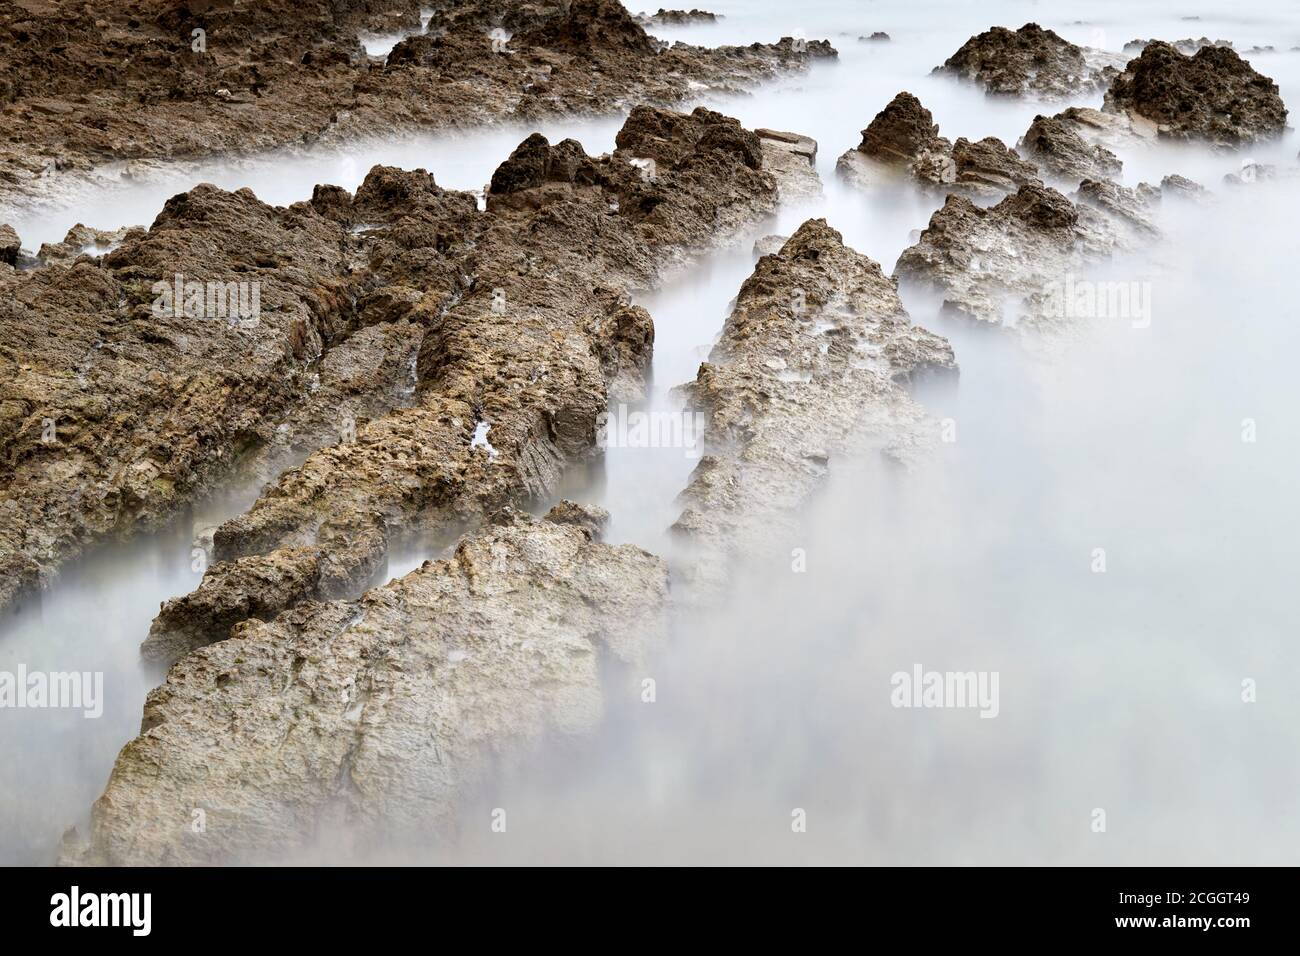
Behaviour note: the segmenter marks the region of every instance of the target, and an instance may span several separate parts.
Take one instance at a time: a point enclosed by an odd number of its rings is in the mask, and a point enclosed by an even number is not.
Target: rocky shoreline
[[[651,37],[617,0],[575,0],[503,5],[471,0],[444,5],[421,34],[417,0],[368,0],[364,3],[261,3],[250,10],[219,4],[135,0],[128,4],[95,3],[92,18],[73,0],[51,0],[39,15],[10,0],[0,4],[0,47],[14,67],[0,83],[0,112],[13,132],[0,145],[0,201],[12,203],[50,193],[62,180],[86,176],[107,165],[123,166],[122,176],[147,175],[152,162],[242,156],[423,130],[476,127],[504,119],[532,121],[548,115],[618,113],[639,102],[670,107],[706,92],[735,92],[837,54],[828,42],[793,40],[711,49],[679,43],[667,46]],[[361,34],[395,28],[413,31],[384,57],[366,55]]]
[[[1058,100],[1105,88],[1104,109],[1073,106],[1036,116],[1019,141],[947,139],[918,98],[903,90],[874,117],[835,169],[854,188],[908,190],[944,200],[889,274],[820,217],[765,241],[706,360],[677,396],[705,418],[705,453],[681,492],[674,561],[601,539],[609,515],[563,496],[572,478],[600,465],[599,420],[611,403],[642,401],[653,369],[654,319],[633,296],[763,225],[780,207],[820,195],[816,140],[796,132],[747,127],[718,111],[672,109],[702,92],[737,91],[835,55],[828,42],[797,39],[712,49],[656,41],[643,26],[713,21],[713,13],[663,10],[637,19],[612,0],[446,4],[422,27],[420,4],[401,0],[230,8],[133,0],[87,22],[73,3],[51,0],[43,14],[0,0],[0,49],[20,51],[0,87],[0,113],[24,126],[0,146],[0,199],[28,200],[57,180],[119,163],[230,155],[392,133],[566,114],[626,113],[612,153],[590,156],[576,140],[529,135],[498,165],[483,195],[443,188],[428,171],[374,166],[354,194],[328,183],[286,209],[206,184],[171,197],[148,228],[78,229],[29,257],[13,228],[0,228],[0,610],[11,609],[91,548],[170,523],[204,496],[238,479],[264,485],[250,509],[202,535],[206,569],[199,587],[162,605],[141,650],[169,671],[147,702],[139,735],[122,750],[86,834],[68,834],[62,862],[81,865],[204,864],[282,859],[341,829],[360,839],[453,838],[459,801],[513,751],[548,736],[586,733],[663,635],[672,608],[718,598],[735,566],[789,530],[839,458],[873,449],[906,467],[936,441],[939,427],[909,391],[922,378],[956,379],[960,357],[948,340],[914,323],[898,293],[902,283],[932,290],[950,315],[1039,335],[1060,325],[1047,292],[1056,279],[1160,240],[1160,203],[1201,192],[1182,176],[1126,188],[1119,151],[1164,137],[1229,149],[1279,136],[1288,116],[1275,85],[1225,46],[1144,43],[1132,58],[1079,47],[1034,24],[977,34],[937,70],[999,95]],[[442,557],[390,581],[389,560],[411,540]],[[362,35],[410,31],[384,58],[365,54]],[[208,821],[200,839],[189,826],[196,810]]]

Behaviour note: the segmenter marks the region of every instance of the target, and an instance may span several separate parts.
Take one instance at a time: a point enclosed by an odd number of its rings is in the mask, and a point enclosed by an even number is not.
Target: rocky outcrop
[[[159,0],[134,0],[129,6],[105,0],[55,0],[38,6],[0,3],[0,58],[7,66],[0,84],[0,123],[10,134],[0,146],[0,191],[16,199],[50,195],[51,189],[68,189],[105,163],[253,153],[431,128],[468,127],[502,119],[525,120],[558,113],[612,113],[642,102],[671,106],[702,91],[733,92],[836,54],[826,41],[793,41],[712,49],[682,44],[663,50],[616,0],[516,3],[467,0],[437,10],[428,33],[416,33],[397,44],[383,63],[366,56],[357,36],[391,13],[418,32],[420,4],[414,0],[375,0],[364,5],[276,0],[250,5],[213,4],[200,11]],[[488,35],[497,28],[515,31],[507,43]]]
[[[651,27],[669,25],[673,26],[703,23],[713,23],[724,18],[716,14],[695,8],[688,10],[668,10],[661,7],[655,14],[642,13],[636,17],[637,22],[643,26]]]
[[[318,840],[353,839],[372,849],[454,836],[457,808],[483,775],[546,734],[582,734],[600,719],[606,694],[636,687],[634,666],[659,633],[668,577],[664,562],[631,545],[612,547],[597,540],[604,515],[566,502],[541,521],[508,511],[459,543],[453,554],[352,600],[304,605],[271,622],[248,621],[223,642],[202,648],[176,665],[146,703],[140,734],[121,750],[84,842],[75,833],[65,838],[64,863],[96,865],[159,865],[270,862],[315,849]],[[205,826],[193,827],[198,810]]]
[[[705,593],[726,576],[728,567],[740,553],[758,553],[788,526],[802,505],[825,478],[832,458],[875,444],[900,457],[927,441],[924,412],[907,396],[906,386],[921,374],[955,374],[953,351],[947,341],[910,323],[892,282],[875,262],[845,246],[839,233],[819,219],[806,222],[775,254],[763,256],[737,296],[735,307],[708,359],[684,393],[689,404],[706,415],[705,452],[681,497],[685,508],[673,528],[690,546],[689,576]]]
[[[1124,59],[1106,52],[1077,46],[1035,23],[1029,23],[1015,31],[1002,27],[995,27],[970,39],[933,72],[950,74],[978,84],[990,93],[1005,95],[1031,95],[1044,98],[1063,98],[1103,86],[1117,73]]]
[[[270,208],[245,189],[234,193],[202,186],[170,199],[148,231],[132,233],[109,252],[0,278],[0,552],[0,608],[25,589],[47,583],[60,565],[92,542],[158,527],[228,474],[253,450],[293,440],[292,432],[278,430],[291,418],[330,427],[337,439],[338,417],[350,404],[334,386],[349,378],[369,403],[389,408],[409,385],[410,337],[405,321],[367,315],[357,300],[367,289],[354,259],[372,245],[304,203],[285,209]],[[462,195],[461,210],[474,212],[473,196]],[[430,267],[440,255],[430,250]]]
[[[1063,114],[1052,117],[1037,115],[1018,145],[1019,150],[1054,178],[1070,182],[1075,185],[1086,179],[1113,179],[1122,175],[1122,163],[1116,155],[1104,146],[1087,140],[1080,131],[1079,124],[1072,122]]]
[[[0,262],[12,266],[16,266],[21,248],[21,241],[17,232],[7,224],[0,223]]]
[[[1178,139],[1201,139],[1220,146],[1233,146],[1281,135],[1285,131],[1287,112],[1275,82],[1259,73],[1229,47],[1205,46],[1189,57],[1165,42],[1156,42],[1147,46],[1114,80],[1105,97],[1105,109],[1154,123],[1159,136]]]
[[[43,243],[35,257],[43,264],[69,264],[82,255],[97,257],[113,250],[129,237],[140,238],[145,231],[140,227],[123,227],[116,230],[99,230],[79,223],[71,228],[60,243]]]
[[[1198,39],[1187,38],[1168,43],[1179,52],[1189,56],[1194,54],[1203,47],[1220,47],[1233,48],[1233,42],[1224,40],[1211,40],[1204,36]],[[1135,39],[1124,45],[1123,52],[1132,56],[1138,55],[1149,45],[1160,41],[1153,39],[1149,40]]]
[[[992,136],[974,143],[962,137],[955,144],[940,136],[932,115],[915,96],[905,91],[898,94],[863,132],[861,145],[838,158],[837,173],[850,184],[864,189],[881,182],[895,180],[901,170],[923,186],[974,196],[997,197],[1038,179],[1038,170]]]
[[[892,164],[906,164],[914,162],[921,154],[932,147],[939,138],[939,130],[929,110],[925,109],[917,98],[904,90],[898,94],[873,120],[863,132],[858,151],[877,161]]]
[[[763,154],[763,166],[777,176],[779,197],[783,201],[797,201],[815,198],[822,194],[822,184],[816,169],[817,143],[812,138],[795,133],[759,128],[756,132]]]
[[[1050,285],[1118,252],[1150,241],[1155,233],[1149,202],[1143,194],[1108,181],[1082,183],[1074,203],[1060,192],[1040,184],[1026,185],[994,206],[983,209],[961,196],[950,196],[942,209],[935,212],[919,240],[901,254],[893,273],[900,281],[913,282],[940,295],[945,309],[976,321],[1014,326],[1050,320],[1043,303]]]
[[[1208,201],[1209,194],[1205,187],[1186,177],[1174,174],[1163,177],[1160,187],[1160,195],[1162,199],[1166,196],[1171,196],[1175,198],[1200,202]]]
[[[1154,124],[1144,119],[1117,113],[1106,112],[1088,107],[1070,107],[1052,117],[1089,143],[1103,147],[1112,152],[1122,149],[1144,148],[1156,140],[1156,129]]]
[[[445,541],[503,506],[552,500],[566,469],[597,457],[597,421],[613,393],[630,399],[647,370],[653,333],[648,314],[628,302],[627,289],[646,287],[693,252],[713,246],[774,210],[779,179],[767,171],[761,139],[731,119],[701,108],[689,116],[640,106],[628,117],[612,155],[591,159],[571,140],[552,145],[536,133],[521,144],[494,174],[476,238],[473,249],[452,270],[467,277],[429,325],[415,365],[418,392],[412,404],[357,428],[354,441],[330,443],[278,478],[247,513],[224,524],[214,535],[214,558],[199,589],[164,606],[145,645],[146,654],[170,661],[193,647],[221,639],[243,617],[270,618],[298,602],[355,593],[379,571],[391,541],[409,536]],[[377,188],[366,186],[356,196],[363,208]],[[354,211],[344,221],[372,219],[371,212]]]

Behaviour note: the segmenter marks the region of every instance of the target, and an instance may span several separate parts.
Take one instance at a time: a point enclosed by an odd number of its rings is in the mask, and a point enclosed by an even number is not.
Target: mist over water
[[[725,608],[679,619],[641,673],[610,673],[605,721],[595,738],[553,740],[491,777],[463,810],[460,840],[452,849],[320,847],[320,860],[553,863],[1294,863],[1300,850],[1300,709],[1293,555],[1300,525],[1294,482],[1300,451],[1295,365],[1300,313],[1293,276],[1300,179],[1224,187],[1245,158],[1295,168],[1295,132],[1279,143],[1235,154],[1170,144],[1121,154],[1127,186],[1180,172],[1212,188],[1217,201],[1204,207],[1165,202],[1162,240],[1078,278],[1144,284],[1151,298],[1148,327],[1124,317],[1080,323],[1075,335],[1046,347],[941,316],[935,300],[904,288],[912,320],[951,339],[962,371],[958,384],[919,386],[914,396],[956,435],[908,471],[875,454],[831,462],[831,478],[788,542],[737,570]],[[835,159],[900,89],[917,94],[947,138],[996,136],[1013,146],[1037,113],[1100,103],[1100,94],[1057,105],[993,98],[930,72],[975,32],[1034,20],[1076,42],[1118,51],[1132,38],[1210,37],[1279,50],[1247,57],[1278,84],[1294,116],[1300,101],[1300,10],[1288,2],[1260,3],[1229,11],[1208,3],[741,3],[708,3],[725,20],[654,33],[708,46],[801,35],[832,40],[841,59],[741,97],[702,100],[750,126],[792,130],[817,138],[825,198],[782,211],[750,236],[637,297],[656,320],[654,379],[644,410],[674,410],[673,388],[693,379],[753,264],[752,241],[819,215],[888,271],[942,199],[902,185],[859,193],[834,178]],[[188,518],[175,533],[108,547],[71,569],[41,603],[0,624],[0,669],[104,671],[104,717],[59,711],[0,711],[0,861],[44,862],[101,789],[118,748],[137,731],[144,694],[157,678],[141,671],[136,651],[161,600],[193,589]],[[476,190],[528,132],[579,139],[590,154],[611,150],[621,115],[359,145],[350,149],[204,166],[88,193],[69,206],[2,213],[32,249],[79,221],[102,228],[150,223],[167,197],[204,180],[287,205],[326,181],[354,189],[374,163],[429,169],[442,186]],[[610,448],[599,480],[565,492],[611,510],[610,539],[671,556],[667,529],[695,461],[679,448]],[[924,670],[998,672],[999,712],[893,707],[891,675]],[[257,489],[236,489],[213,523],[247,505]],[[395,554],[392,575],[435,554]],[[506,834],[488,826],[495,808],[508,811]],[[641,702],[641,679],[655,679],[656,701]],[[807,832],[791,832],[794,810],[806,811]],[[1243,679],[1257,682],[1256,702],[1243,703]],[[1091,829],[1096,809],[1106,811],[1106,833]],[[792,571],[793,550],[806,554],[806,572]],[[856,42],[882,29],[891,43]]]
[[[187,593],[199,585],[206,557],[194,553],[198,533],[244,511],[255,498],[256,489],[246,489],[198,503],[166,529],[124,544],[106,545],[65,569],[48,592],[28,597],[0,619],[0,672],[57,673],[102,674],[102,698],[97,716],[86,717],[87,708],[2,709],[0,717],[0,863],[34,865],[53,863],[63,831],[76,824],[84,834],[91,804],[100,794],[120,748],[139,732],[145,695],[165,676],[142,662],[138,650],[162,601]]]

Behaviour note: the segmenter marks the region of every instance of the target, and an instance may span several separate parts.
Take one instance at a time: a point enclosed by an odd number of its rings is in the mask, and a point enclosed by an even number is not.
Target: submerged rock
[[[683,389],[689,404],[706,415],[705,452],[681,496],[685,509],[673,527],[693,548],[695,582],[706,589],[723,579],[733,558],[771,544],[826,477],[831,458],[875,444],[899,456],[929,440],[923,411],[907,396],[906,385],[924,373],[955,374],[953,351],[946,340],[912,324],[891,281],[875,262],[845,246],[839,233],[819,219],[805,222],[778,252],[762,257],[741,289],[719,339],[693,383]]]
[[[199,649],[175,666],[146,702],[140,735],[123,748],[93,813],[88,839],[65,838],[63,863],[93,865],[171,865],[269,862],[321,848],[321,841],[350,840],[371,850],[454,839],[458,809],[484,774],[547,735],[589,732],[601,717],[605,695],[620,684],[618,666],[636,664],[660,632],[668,575],[664,562],[632,545],[609,546],[597,540],[603,514],[565,502],[542,521],[508,511],[460,542],[453,554],[352,600],[303,605],[270,623],[249,620],[227,640]],[[202,833],[191,826],[196,808],[204,814]]]
[[[941,137],[931,114],[915,96],[905,91],[896,96],[862,133],[862,142],[857,148],[848,151],[837,160],[837,173],[853,186],[864,188],[896,178],[899,171],[904,171],[922,185],[975,196],[996,197],[1038,179],[1038,170],[992,136],[974,143],[962,137],[954,144]]]
[[[995,27],[970,39],[934,72],[951,74],[979,84],[989,93],[1008,95],[1031,95],[1049,98],[1067,97],[1104,85],[1118,72],[1124,58],[1106,52],[1077,46],[1035,23],[1029,23],[1014,31],[1003,27]]]
[[[1275,138],[1285,132],[1287,112],[1275,82],[1260,74],[1229,47],[1206,46],[1188,57],[1169,44],[1156,41],[1145,48],[1113,82],[1105,97],[1105,110],[1141,118],[1155,125],[1159,136],[1182,139],[1202,139],[1218,145],[1233,146],[1261,139]]]

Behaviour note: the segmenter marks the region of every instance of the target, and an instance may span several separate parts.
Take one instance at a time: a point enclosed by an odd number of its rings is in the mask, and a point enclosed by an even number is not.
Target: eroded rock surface
[[[1105,95],[1105,109],[1154,123],[1159,136],[1180,139],[1201,139],[1222,146],[1234,146],[1260,139],[1276,138],[1285,131],[1287,111],[1275,82],[1261,74],[1229,47],[1206,46],[1188,57],[1166,42],[1153,42],[1116,77]]]
[[[1103,145],[1091,142],[1082,134],[1077,124],[1062,114],[1055,116],[1037,115],[1017,147],[1053,177],[1078,183],[1087,179],[1113,179],[1122,175],[1122,163],[1116,155]]]
[[[365,398],[358,406],[396,404],[409,381],[415,346],[404,320],[368,316],[357,302],[367,287],[353,267],[367,245],[305,203],[283,209],[267,206],[246,189],[233,193],[202,185],[170,199],[148,231],[131,232],[111,251],[0,277],[0,571],[0,608],[25,589],[47,583],[60,565],[93,541],[125,536],[162,524],[234,468],[250,449],[294,438],[276,429],[292,417],[324,423],[347,411],[353,387],[334,388],[340,374]],[[473,214],[474,197],[463,194],[461,211]]]
[[[816,169],[817,143],[812,138],[795,133],[765,129],[758,129],[755,134],[759,137],[764,159],[764,167],[778,177],[778,195],[782,201],[794,201],[812,199],[822,194],[822,184]]]
[[[589,731],[599,718],[610,686],[601,673],[609,664],[636,663],[659,632],[668,576],[664,562],[631,545],[612,547],[597,540],[604,514],[565,502],[542,521],[508,511],[460,542],[453,554],[352,600],[302,605],[270,623],[248,621],[226,640],[189,654],[147,698],[140,735],[124,747],[93,813],[88,839],[65,838],[64,862],[95,865],[172,865],[278,861],[328,840],[349,838],[370,849],[454,835],[459,803],[484,773],[545,735]],[[191,826],[196,808],[204,812],[205,828],[197,834]]]
[[[981,208],[961,196],[950,196],[944,206],[934,214],[917,243],[902,252],[894,272],[899,281],[913,281],[940,294],[946,309],[978,321],[1010,326],[1051,320],[1045,300],[1052,285],[1120,251],[1149,242],[1157,234],[1147,196],[1108,181],[1087,181],[1081,184],[1074,203],[1064,194],[1040,184],[1029,184],[992,207]]]
[[[705,452],[681,497],[685,507],[673,529],[692,545],[694,583],[706,589],[725,577],[732,558],[742,553],[755,553],[780,533],[826,476],[831,458],[875,442],[900,457],[927,441],[924,412],[907,396],[906,385],[920,374],[955,374],[953,351],[946,340],[912,324],[889,277],[872,260],[845,246],[839,233],[819,219],[805,222],[777,253],[763,256],[741,289],[720,338],[693,383],[684,389],[688,403],[706,415]]]
[[[1233,48],[1233,42],[1224,40],[1211,40],[1203,35],[1200,39],[1186,38],[1168,43],[1181,53],[1191,56],[1203,47],[1222,47]],[[1148,45],[1161,41],[1152,39],[1148,40],[1136,39],[1125,44],[1123,48],[1124,53],[1132,55],[1140,54]]]
[[[1032,95],[1044,98],[1058,98],[1077,95],[1081,90],[1095,89],[1110,81],[1124,61],[1123,57],[1073,44],[1035,23],[1029,23],[1014,31],[1004,27],[995,27],[970,39],[934,72],[951,74],[978,84],[990,93],[1006,95]]]
[[[687,10],[671,10],[660,8],[655,14],[641,14],[636,17],[637,22],[644,26],[683,25],[702,23],[713,23],[723,18],[714,13],[694,8]]]
[[[179,4],[158,0],[50,0],[39,5],[0,2],[0,58],[7,66],[0,84],[0,123],[9,135],[0,146],[0,194],[29,198],[47,195],[56,184],[108,163],[243,154],[428,128],[467,127],[503,119],[529,119],[557,113],[610,113],[641,102],[671,105],[707,89],[730,93],[836,54],[826,41],[783,42],[709,49],[679,43],[665,49],[615,0],[509,3],[468,0],[439,5],[426,33],[420,34],[418,0],[373,0],[365,4],[269,0],[253,4]],[[366,55],[358,38],[364,32],[394,27],[413,30],[383,61]],[[506,44],[489,34],[503,28],[514,33]]]
[[[862,133],[862,141],[858,147],[843,154],[837,161],[837,174],[859,189],[896,180],[901,171],[923,186],[975,196],[997,197],[1038,179],[1038,170],[993,136],[974,142],[961,138],[954,143],[940,136],[932,115],[911,92],[899,92]]]
[[[7,224],[0,223],[0,262],[12,266],[16,266],[21,248],[21,241],[17,231]]]
[[[394,539],[415,535],[449,538],[505,505],[545,502],[555,496],[565,469],[597,457],[597,420],[611,397],[634,398],[648,367],[653,332],[648,314],[628,302],[628,289],[645,287],[692,252],[712,247],[773,211],[780,179],[767,171],[762,140],[734,120],[701,108],[689,115],[639,106],[628,118],[611,156],[589,158],[574,140],[552,145],[537,133],[525,140],[494,174],[474,245],[454,271],[467,277],[428,324],[416,365],[418,392],[413,404],[357,428],[355,440],[323,448],[273,482],[249,512],[222,525],[214,534],[215,563],[195,592],[167,603],[155,622],[144,651],[165,660],[225,636],[232,624],[248,616],[267,619],[300,601],[335,597],[366,585]],[[419,289],[422,272],[408,279]],[[353,211],[344,221],[370,215]]]

